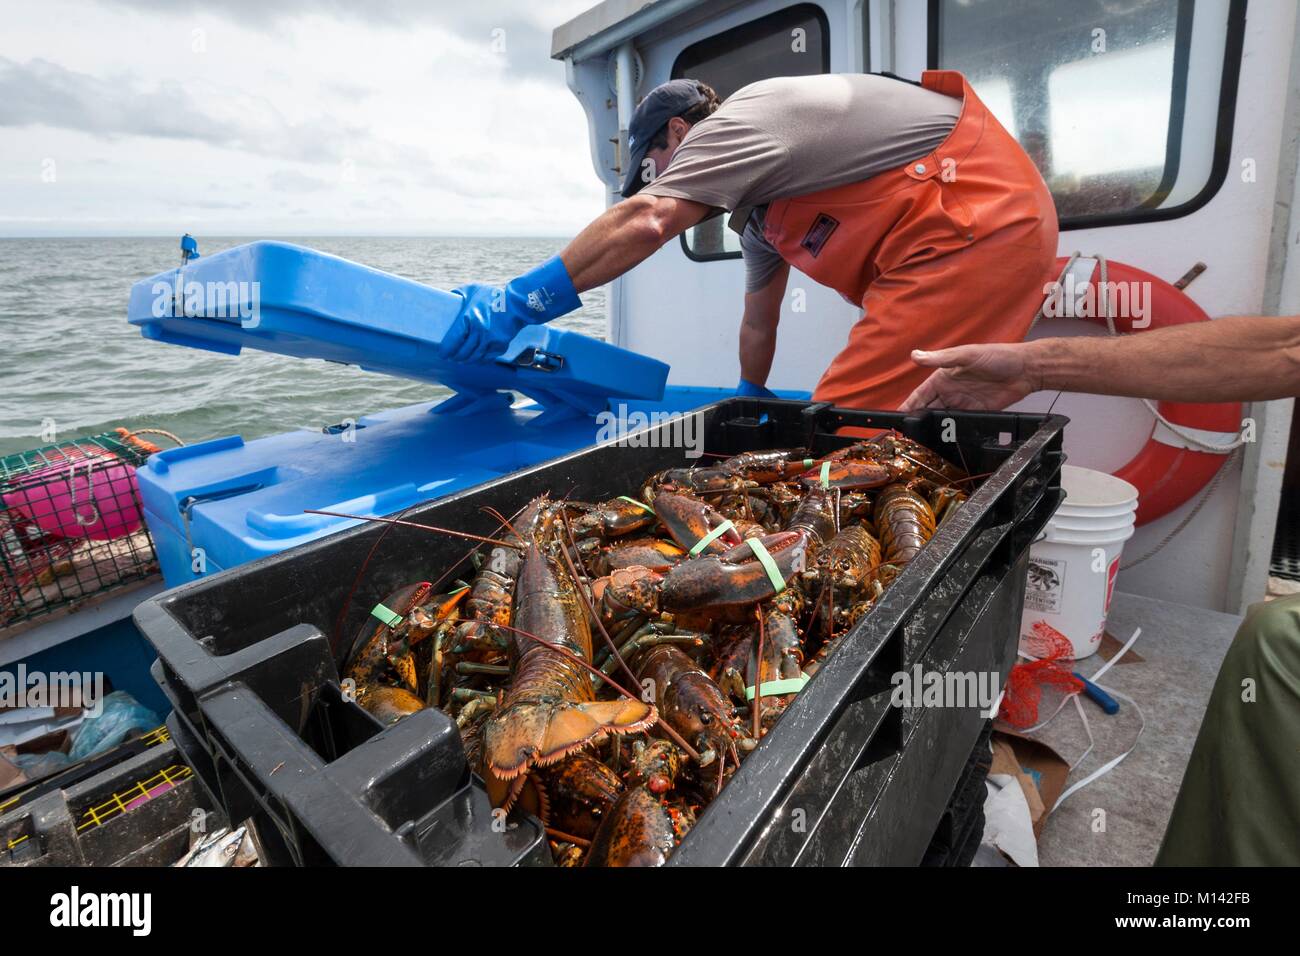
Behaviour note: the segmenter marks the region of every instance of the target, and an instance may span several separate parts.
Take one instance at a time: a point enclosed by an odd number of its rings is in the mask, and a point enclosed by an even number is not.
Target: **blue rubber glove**
[[[763,386],[751,382],[742,377],[739,382],[736,392],[736,397],[748,397],[775,398],[779,397],[775,393]]]
[[[501,354],[520,330],[526,325],[543,323],[579,308],[581,302],[564,265],[558,255],[535,269],[509,282],[504,288],[471,283],[453,291],[465,300],[443,339],[440,351],[446,359],[459,362],[485,362]]]

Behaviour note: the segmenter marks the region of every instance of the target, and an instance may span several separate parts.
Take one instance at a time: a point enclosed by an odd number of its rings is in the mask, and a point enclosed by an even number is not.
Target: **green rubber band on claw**
[[[798,693],[811,678],[806,674],[801,673],[799,677],[782,679],[773,681],[763,682],[761,686],[762,696],[779,696],[794,693]],[[755,690],[752,685],[745,688],[745,697],[746,701],[753,701],[755,694]]]
[[[825,489],[829,489],[830,485],[830,476],[831,462],[825,460],[822,464],[820,472],[820,484]]]
[[[703,537],[689,550],[688,555],[692,557],[696,556],[710,544],[724,534],[729,530],[734,530],[734,525],[730,519],[726,519]]]
[[[656,514],[654,510],[650,505],[628,496],[618,496],[618,500],[622,500],[637,506],[653,515]]]
[[[781,593],[786,588],[787,583],[783,577],[775,560],[760,539],[752,538],[747,541],[756,557],[766,572],[777,593]]]
[[[404,620],[404,616],[393,611],[381,603],[371,610],[371,615],[379,620],[390,628],[395,628]]]
[[[806,469],[810,469],[817,463],[816,459],[807,458],[803,460],[803,465]]]

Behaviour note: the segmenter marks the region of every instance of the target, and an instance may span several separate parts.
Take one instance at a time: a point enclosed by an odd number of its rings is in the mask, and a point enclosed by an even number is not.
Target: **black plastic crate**
[[[62,789],[52,789],[27,802],[0,813],[0,866],[170,866],[189,849],[190,834],[197,812],[202,811],[205,828],[225,825],[221,813],[211,813],[211,806],[174,743],[158,730],[159,743]]]
[[[986,478],[850,633],[701,818],[671,860],[671,864],[920,863],[988,717],[977,709],[893,708],[890,675],[919,663],[929,670],[998,671],[1004,678],[1014,660],[1029,545],[1059,504],[1063,417],[1004,413],[930,412],[919,416],[840,409],[821,403],[733,398],[697,411],[704,449],[713,454],[802,445],[818,455],[851,442],[839,428],[898,429]],[[403,527],[369,524],[161,594],[137,608],[135,622],[160,653],[156,674],[176,710],[168,726],[201,779],[232,820],[254,816],[265,844],[272,828],[283,845],[267,847],[269,862],[368,864],[546,863],[550,856],[538,820],[513,821],[505,830],[491,813],[480,780],[469,772],[453,722],[439,711],[422,711],[387,728],[341,694],[335,655],[381,597],[411,580],[435,580],[465,557],[465,541]],[[667,422],[618,444],[587,449],[413,509],[403,518],[485,535],[498,529],[484,505],[508,513],[542,492],[594,501],[625,493],[658,469],[694,463],[673,441],[681,433]]]

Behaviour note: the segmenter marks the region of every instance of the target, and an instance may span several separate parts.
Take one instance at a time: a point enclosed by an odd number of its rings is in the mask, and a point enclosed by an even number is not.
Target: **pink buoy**
[[[93,447],[76,446],[60,450],[66,460],[53,463],[23,477],[17,488],[3,495],[6,506],[33,522],[45,532],[70,538],[113,539],[134,533],[141,525],[135,469],[115,456]]]

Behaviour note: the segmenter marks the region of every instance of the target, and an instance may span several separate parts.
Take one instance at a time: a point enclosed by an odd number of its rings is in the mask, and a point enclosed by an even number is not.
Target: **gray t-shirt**
[[[641,190],[644,194],[685,199],[745,214],[772,201],[862,181],[931,152],[949,135],[960,114],[961,100],[892,78],[870,74],[827,74],[810,76],[770,78],[745,86],[723,102],[713,115],[695,124],[680,144],[666,170]],[[741,241],[747,271],[746,292],[764,287],[780,265],[780,258],[750,217]]]

